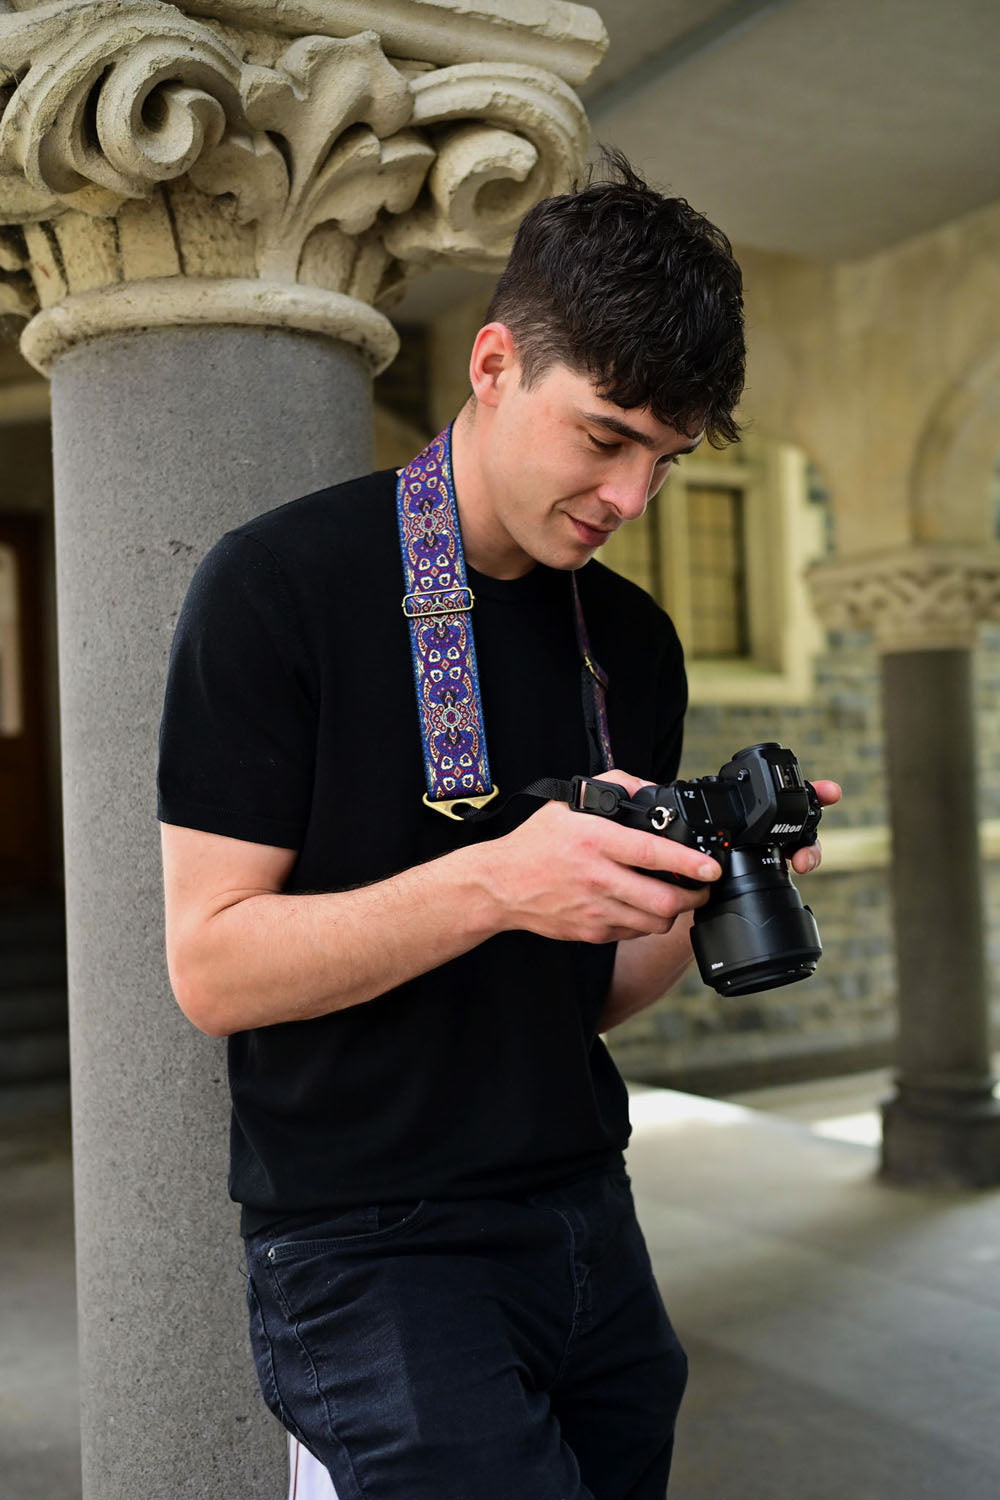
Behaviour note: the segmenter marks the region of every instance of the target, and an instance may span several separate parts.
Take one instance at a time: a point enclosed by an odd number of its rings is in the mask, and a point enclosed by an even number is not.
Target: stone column
[[[172,1002],[165,974],[154,785],[155,745],[171,631],[195,563],[222,531],[263,510],[370,467],[371,377],[392,359],[398,341],[385,313],[408,273],[442,263],[499,269],[517,221],[535,199],[564,189],[579,169],[589,136],[573,88],[598,62],[605,42],[597,16],[581,7],[524,0],[511,22],[493,5],[468,8],[454,0],[303,0],[293,8],[246,0],[171,5],[147,0],[58,0],[0,17],[0,309],[26,318],[21,347],[29,362],[51,376],[56,496],[84,1481],[85,1500],[199,1497],[274,1500],[283,1493],[284,1440],[257,1393],[247,1345],[236,1211],[225,1195],[226,1093],[224,1048],[192,1031]]]
[[[812,572],[814,595],[827,625],[872,629],[881,657],[889,800],[893,841],[892,886],[899,993],[898,1068],[893,1096],[883,1105],[882,1175],[901,1183],[980,1186],[1000,1184],[1000,1103],[994,1099],[978,816],[975,726],[971,684],[972,653],[979,622],[1000,617],[1000,547],[916,543],[894,553],[824,564]]]

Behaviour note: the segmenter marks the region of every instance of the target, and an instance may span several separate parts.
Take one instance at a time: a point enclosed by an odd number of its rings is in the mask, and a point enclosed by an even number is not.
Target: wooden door
[[[46,798],[46,759],[40,579],[40,520],[30,515],[0,514],[0,891],[44,886],[51,875]]]

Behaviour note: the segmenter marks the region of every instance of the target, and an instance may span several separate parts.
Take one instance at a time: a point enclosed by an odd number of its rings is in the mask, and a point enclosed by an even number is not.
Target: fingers
[[[624,827],[609,822],[605,825],[606,831],[605,854],[621,864],[645,870],[678,874],[700,882],[716,880],[723,874],[720,865],[699,851],[675,842],[669,838]]]
[[[656,920],[671,922],[683,912],[705,904],[710,895],[710,884],[701,885],[695,890],[690,890],[622,866],[618,868],[608,895],[614,900]]]
[[[822,849],[818,840],[815,844],[798,850],[793,855],[790,861],[794,870],[800,874],[806,874],[818,868],[822,861]]]
[[[722,872],[718,863],[704,854],[661,835],[630,828],[609,819],[575,812],[555,802],[548,805],[559,820],[563,831],[571,833],[580,849],[589,849],[627,867],[682,875],[690,879],[701,882],[718,879]],[[615,772],[604,778],[618,780],[620,773]]]
[[[612,782],[625,788],[631,797],[642,787],[656,784],[634,776],[619,769],[615,768],[606,772],[601,773],[591,779]]]
[[[615,768],[592,779],[610,781],[625,787],[631,797],[643,786],[648,786],[656,784],[634,776],[617,768]],[[811,781],[823,806],[834,805],[842,799],[842,789],[836,781],[825,779]]]
[[[620,853],[607,849],[609,856],[633,867],[682,875],[690,879],[701,881],[717,879],[721,874],[721,868],[716,862],[697,851],[656,834],[649,834],[608,823],[608,827],[616,834],[624,834],[629,842],[619,844]],[[656,784],[615,768],[593,779],[613,782],[625,788],[631,798],[642,787]]]
[[[603,853],[633,871],[649,870],[684,876],[707,884],[696,901],[688,901],[687,907],[699,905],[708,899],[708,882],[719,879],[723,872],[716,860],[672,840],[607,821],[604,825]],[[822,865],[823,851],[818,842],[797,850],[789,861],[796,874],[809,874]],[[636,909],[660,913],[664,903],[650,900],[645,888],[625,883],[617,893]],[[616,768],[594,778],[599,781],[614,781],[632,796],[642,787],[655,784]],[[823,807],[830,807],[840,801],[843,791],[837,781],[819,780],[812,783]],[[697,892],[683,892],[688,896]]]
[[[818,840],[812,845],[796,851],[789,861],[797,874],[808,874],[820,867],[822,860],[822,848]],[[822,779],[811,782],[822,806],[832,806],[842,799],[842,789],[838,783],[832,780]]]
[[[650,934],[666,934],[678,916],[708,900],[709,885],[689,889],[652,877],[642,866],[699,879],[704,859],[690,850],[653,834],[626,828],[608,819],[578,814],[558,802],[550,802],[506,837],[508,851],[503,898],[511,926],[523,927],[546,936],[597,943]],[[711,869],[717,877],[721,870],[712,860]]]
[[[671,930],[676,920],[691,906],[691,902],[676,902],[676,908],[668,915],[660,915],[623,901],[610,900],[603,903],[599,914],[595,914],[593,924],[586,940],[599,942],[628,940],[638,937],[652,935],[664,935]],[[694,904],[701,905],[707,898],[707,894],[697,893],[682,893],[696,898]]]

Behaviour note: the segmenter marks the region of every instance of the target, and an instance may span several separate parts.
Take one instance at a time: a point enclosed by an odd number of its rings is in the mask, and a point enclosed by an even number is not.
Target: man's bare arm
[[[287,894],[283,888],[294,864],[296,852],[162,824],[169,971],[179,1005],[196,1027],[214,1035],[320,1015],[366,1001],[444,963],[504,930],[522,929],[560,940],[608,942],[666,933],[678,915],[706,899],[705,891],[691,892],[655,879],[641,870],[669,869],[697,878],[704,857],[671,842],[550,803],[507,836],[464,848],[366,887],[324,894]]]
[[[165,888],[167,955],[172,987],[182,1010],[199,1029],[215,1035],[322,1014],[373,997],[468,950],[499,929],[496,902],[473,849],[466,849],[381,882],[344,892],[299,895],[282,892],[297,855],[292,851],[165,824],[161,826]]]
[[[599,1020],[599,1031],[606,1032],[649,1006],[673,989],[693,961],[690,936],[692,923],[692,913],[685,913],[679,916],[667,934],[644,937],[628,944],[620,945],[617,952],[611,987]]]

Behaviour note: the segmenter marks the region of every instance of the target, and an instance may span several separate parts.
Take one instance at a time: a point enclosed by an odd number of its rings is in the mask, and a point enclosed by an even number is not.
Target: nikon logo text
[[[772,832],[779,835],[796,833],[800,831],[801,825],[797,824],[784,823],[774,824]]]

